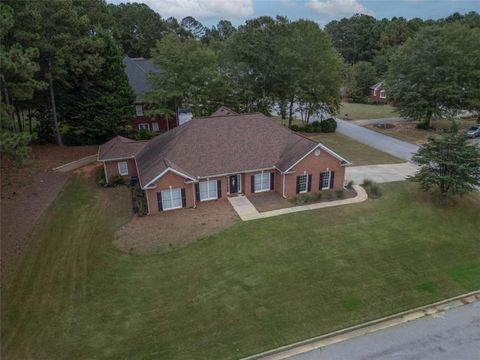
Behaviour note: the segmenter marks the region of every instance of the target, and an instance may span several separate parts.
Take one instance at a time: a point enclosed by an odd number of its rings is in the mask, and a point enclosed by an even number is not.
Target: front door
[[[230,175],[229,178],[229,191],[231,194],[238,193],[238,179],[237,175]]]

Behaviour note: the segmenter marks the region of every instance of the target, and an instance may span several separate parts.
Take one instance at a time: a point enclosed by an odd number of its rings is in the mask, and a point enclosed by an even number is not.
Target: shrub
[[[312,203],[321,200],[322,196],[322,193],[308,193],[306,194],[302,194],[298,195],[294,198],[293,198],[291,202],[297,205]]]
[[[107,185],[105,176],[104,167],[97,169],[96,176],[96,183],[101,186],[105,186]]]
[[[297,132],[301,129],[300,128],[298,125],[294,124],[293,124],[290,129],[293,131]]]
[[[355,181],[351,180],[347,183],[346,188],[348,189],[352,189],[354,184],[354,182]]]
[[[332,200],[334,195],[332,191],[327,191],[329,190],[325,191],[324,192],[325,198],[328,200]]]
[[[369,193],[370,197],[377,198],[379,198],[381,196],[381,192],[379,186],[375,183],[371,185],[369,189]]]
[[[336,190],[335,193],[337,198],[339,199],[343,199],[345,196],[344,192],[342,191],[344,190]]]
[[[121,185],[125,185],[125,181],[123,177],[121,175],[117,174],[111,177],[109,183],[113,186]]]
[[[303,127],[303,131],[307,133],[311,133],[315,131],[314,127],[310,124],[308,124]]]
[[[330,118],[325,120],[324,120],[320,123],[321,127],[321,131],[324,133],[332,133],[336,131],[337,125],[336,121],[332,118]]]
[[[425,130],[429,130],[433,128],[426,123],[422,122],[420,124],[419,122],[416,126],[417,129]]]
[[[373,181],[369,179],[365,179],[363,183],[363,185],[368,194],[370,198],[378,198],[382,195],[381,192],[379,185]]]
[[[139,189],[140,188],[132,188],[132,195],[135,200],[135,208],[137,215],[140,217],[147,215],[148,211],[148,209],[147,205],[144,191]]]
[[[134,139],[137,140],[148,140],[158,135],[158,133],[146,130],[139,130],[138,132],[134,133]]]
[[[374,182],[370,179],[364,179],[363,184],[366,188],[367,187],[371,186]]]

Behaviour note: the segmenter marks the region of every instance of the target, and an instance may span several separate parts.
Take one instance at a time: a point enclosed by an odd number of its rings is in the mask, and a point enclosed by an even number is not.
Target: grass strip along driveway
[[[129,194],[125,188],[101,189],[78,177],[72,179],[50,210],[38,230],[37,239],[18,270],[17,276],[2,294],[2,349],[4,358],[93,359],[203,359],[238,358],[480,288],[480,240],[478,231],[480,200],[479,193],[462,198],[457,204],[441,207],[434,205],[429,196],[418,192],[414,184],[403,182],[380,185],[384,197],[355,205],[307,212],[236,224],[225,231],[165,254],[145,256],[123,254],[111,246],[114,230],[130,217]]]
[[[342,102],[339,111],[338,117],[345,118],[348,114],[348,119],[354,120],[369,119],[386,118],[399,117],[400,116],[394,107],[388,105],[374,104],[376,105],[370,104],[352,103]]]

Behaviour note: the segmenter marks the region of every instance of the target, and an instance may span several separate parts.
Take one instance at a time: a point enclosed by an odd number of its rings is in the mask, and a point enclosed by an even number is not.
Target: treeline
[[[221,105],[225,105],[239,112],[252,112],[257,111],[269,114],[276,109],[284,119],[288,117],[291,126],[293,113],[299,111],[306,123],[312,115],[321,112],[335,113],[339,105],[339,90],[342,78],[342,58],[332,47],[329,37],[315,22],[307,20],[290,21],[283,17],[261,17],[246,21],[244,25],[224,31],[215,32],[218,28],[202,31],[197,37],[184,39],[175,34],[167,34],[152,51],[152,59],[161,70],[152,77],[154,90],[146,95],[147,109],[153,114],[172,117],[177,107],[190,107],[195,115],[208,115]]]
[[[456,13],[440,20],[423,20],[419,18],[414,18],[410,20],[400,17],[379,20],[369,15],[357,14],[349,18],[344,18],[338,21],[332,21],[326,25],[325,30],[331,37],[333,45],[342,56],[346,65],[342,90],[342,96],[355,102],[367,102],[370,86],[385,79],[395,54],[409,39],[414,39],[419,32],[428,31],[427,28],[448,28],[454,24],[464,26],[468,29],[480,28],[480,15],[474,11],[463,15]]]

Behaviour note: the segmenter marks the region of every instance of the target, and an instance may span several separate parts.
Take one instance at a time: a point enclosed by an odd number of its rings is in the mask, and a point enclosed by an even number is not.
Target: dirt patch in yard
[[[125,252],[139,254],[148,254],[164,252],[174,249],[210,235],[217,233],[231,226],[239,220],[238,216],[226,199],[202,203],[198,204],[196,209],[185,209],[169,211],[154,215],[141,217],[134,217],[132,221],[120,228],[117,232],[113,243],[116,247]]]
[[[23,167],[17,168],[9,159],[2,157],[1,166],[1,228],[0,232],[1,238],[1,280],[2,284],[6,281],[13,270],[15,265],[27,246],[37,220],[56,197],[69,177],[69,173],[59,173],[51,170],[55,167],[96,153],[98,146],[59,147],[55,145],[34,145],[27,162]]]

